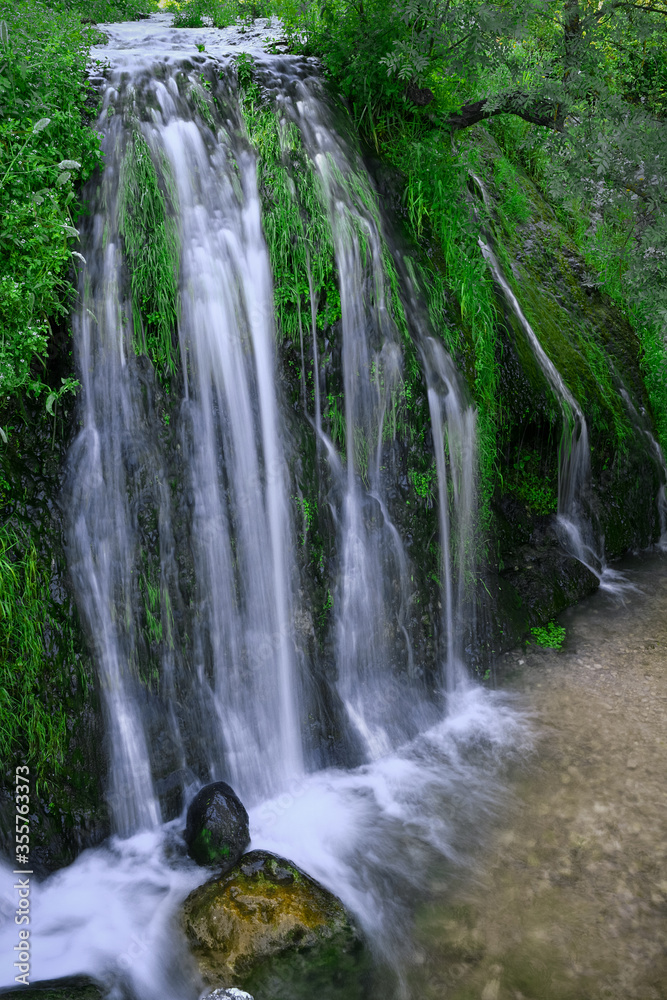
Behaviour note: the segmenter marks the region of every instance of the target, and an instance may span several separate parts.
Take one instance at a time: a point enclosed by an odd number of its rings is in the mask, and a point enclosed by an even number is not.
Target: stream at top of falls
[[[463,640],[475,521],[476,414],[443,343],[416,317],[412,329],[427,389],[437,480],[442,596],[435,665],[416,662],[406,609],[412,598],[408,547],[392,517],[389,415],[403,365],[401,338],[388,308],[387,246],[371,183],[358,157],[336,131],[311,61],[262,52],[272,28],[173,30],[162,13],[137,24],[105,26],[109,42],[98,48],[105,169],[90,191],[91,215],[83,227],[82,303],[73,327],[82,388],[80,428],[69,455],[66,497],[69,567],[79,610],[93,647],[106,719],[110,760],[108,799],[115,835],[33,889],[31,903],[31,978],[34,983],[87,974],[116,996],[186,1000],[199,994],[175,915],[187,894],[211,874],[188,860],[182,838],[185,805],[206,780],[228,780],[250,811],[251,845],[288,857],[337,895],[357,919],[380,964],[394,968],[396,996],[410,991],[408,969],[416,958],[410,932],[415,905],[433,893],[433,880],[459,877],[510,796],[507,771],[530,752],[534,734],[525,700],[477,686],[467,677]],[[259,78],[298,133],[315,175],[334,250],[341,300],[340,330],[345,432],[338,448],[322,427],[319,371],[308,415],[336,539],[331,627],[332,674],[323,680],[304,629],[296,531],[289,502],[296,446],[287,420],[275,345],[273,280],[264,234],[254,152],[245,131],[230,55],[241,50],[253,53]],[[124,154],[133,134],[144,140],[173,198],[180,248],[178,337],[184,375],[168,450],[151,399],[156,379],[134,352],[117,201]],[[151,509],[162,630],[159,695],[149,695],[140,675],[139,578],[148,580],[140,545],[139,516],[145,505]],[[217,99],[214,129],[188,97],[205,79]],[[3,954],[0,988],[12,986],[13,922],[0,929]],[[336,750],[315,748],[304,734],[336,718]],[[176,454],[186,500],[175,504],[170,471]],[[181,806],[165,817],[165,801],[172,792]],[[13,896],[10,888],[3,894],[3,914]]]

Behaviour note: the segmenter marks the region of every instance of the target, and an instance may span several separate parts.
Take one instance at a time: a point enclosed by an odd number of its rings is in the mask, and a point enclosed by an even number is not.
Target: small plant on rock
[[[534,627],[530,629],[533,643],[544,648],[561,649],[566,637],[566,631],[565,627],[558,625],[554,622],[550,622],[545,626]]]

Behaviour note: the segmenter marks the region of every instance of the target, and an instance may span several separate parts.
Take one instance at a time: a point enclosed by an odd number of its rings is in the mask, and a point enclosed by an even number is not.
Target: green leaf
[[[81,169],[81,165],[78,161],[66,159],[61,161],[58,165],[58,169],[63,170],[70,170]]]
[[[58,396],[57,393],[51,392],[48,396],[46,400],[46,409],[49,414],[54,416],[54,405],[57,401]]]
[[[33,126],[32,133],[36,134],[44,130],[50,123],[51,119],[49,118],[42,118]]]
[[[68,182],[71,177],[71,171],[63,171],[58,177],[56,181],[56,185],[61,186]]]

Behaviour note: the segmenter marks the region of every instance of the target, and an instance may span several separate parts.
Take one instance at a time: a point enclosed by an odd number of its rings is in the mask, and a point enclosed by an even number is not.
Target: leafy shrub
[[[270,17],[272,12],[270,0],[186,0],[179,2],[173,0],[163,8],[170,11],[174,14],[173,27],[184,27],[199,28],[209,25],[219,28],[223,28],[239,21],[253,20],[258,17]]]
[[[89,46],[97,36],[95,29],[82,26],[80,18],[65,11],[51,9],[36,0],[21,0],[16,4],[0,3],[0,324],[0,406],[25,390],[37,396],[47,389],[44,366],[52,318],[67,314],[72,302],[71,264],[78,233],[72,222],[78,208],[75,184],[87,179],[100,162],[99,137],[81,118],[92,93],[84,75]]]
[[[85,22],[96,23],[113,22],[127,20],[136,20],[139,16],[158,9],[157,0],[57,0],[53,6],[78,16]]]

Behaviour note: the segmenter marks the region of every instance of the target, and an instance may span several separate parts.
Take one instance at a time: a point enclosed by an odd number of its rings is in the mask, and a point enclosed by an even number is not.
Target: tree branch
[[[543,100],[537,100],[534,104],[526,103],[526,95],[518,92],[505,95],[498,106],[486,107],[491,103],[488,98],[463,106],[459,112],[449,115],[444,122],[454,131],[464,129],[500,114],[513,114],[531,123],[543,126],[563,133],[565,116],[560,105],[555,105]],[[492,104],[496,104],[495,98]]]

